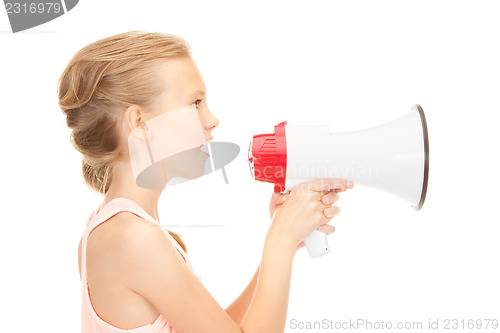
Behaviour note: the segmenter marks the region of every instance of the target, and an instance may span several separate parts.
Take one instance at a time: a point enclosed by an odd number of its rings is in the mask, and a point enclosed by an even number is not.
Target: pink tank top
[[[82,306],[82,333],[114,333],[118,332],[141,333],[175,333],[175,330],[166,320],[161,313],[153,323],[127,330],[121,329],[114,326],[100,318],[92,307],[87,281],[86,266],[86,249],[87,239],[93,229],[113,216],[124,211],[130,212],[142,218],[158,224],[158,222],[139,206],[136,202],[126,198],[115,198],[102,207],[102,203],[89,217],[83,235],[82,241],[81,260]],[[193,269],[192,264],[184,251],[171,235],[165,230],[166,234],[192,271]]]

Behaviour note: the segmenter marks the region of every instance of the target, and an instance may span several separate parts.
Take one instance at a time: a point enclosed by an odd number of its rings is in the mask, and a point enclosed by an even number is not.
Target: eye
[[[201,99],[197,99],[192,105],[193,105],[198,108],[199,104],[203,101]]]

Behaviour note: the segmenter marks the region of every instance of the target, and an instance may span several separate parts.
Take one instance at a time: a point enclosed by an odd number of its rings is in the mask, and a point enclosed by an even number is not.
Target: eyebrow
[[[199,95],[205,96],[205,91],[200,89],[199,89],[195,91],[189,95],[190,97],[191,98],[192,98]]]

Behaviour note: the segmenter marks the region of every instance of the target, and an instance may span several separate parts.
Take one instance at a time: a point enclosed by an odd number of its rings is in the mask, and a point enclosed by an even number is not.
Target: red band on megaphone
[[[256,180],[268,182],[275,184],[274,192],[282,192],[285,188],[286,169],[287,159],[286,138],[285,129],[286,121],[284,121],[275,126],[275,133],[271,134],[262,134],[253,136],[252,152],[255,178]]]

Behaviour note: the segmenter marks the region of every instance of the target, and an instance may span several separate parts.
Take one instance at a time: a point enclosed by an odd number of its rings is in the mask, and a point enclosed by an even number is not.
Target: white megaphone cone
[[[427,125],[423,109],[416,104],[409,113],[397,119],[379,126],[363,130],[340,133],[330,133],[328,126],[295,126],[283,122],[275,126],[275,134],[263,134],[254,136],[250,144],[248,155],[252,176],[257,180],[275,183],[275,192],[290,190],[298,184],[305,181],[322,178],[339,178],[351,180],[356,184],[372,187],[395,195],[410,203],[413,208],[419,210],[424,202],[427,188],[429,167],[429,145]],[[312,257],[319,257],[329,252],[326,234],[316,230],[303,241]]]

